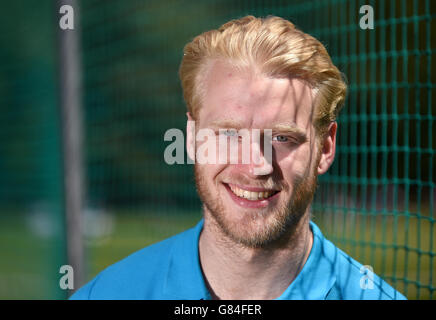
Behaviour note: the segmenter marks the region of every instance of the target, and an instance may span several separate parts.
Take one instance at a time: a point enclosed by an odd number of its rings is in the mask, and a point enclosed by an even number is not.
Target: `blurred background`
[[[74,9],[78,49],[77,58],[80,87],[83,187],[83,281],[88,281],[104,268],[137,250],[195,225],[201,217],[201,207],[195,191],[192,165],[166,165],[163,157],[165,148],[164,133],[171,128],[185,129],[185,109],[178,77],[178,69],[184,45],[201,32],[217,27],[229,20],[251,14],[257,16],[277,15],[289,19],[304,31],[317,37],[326,47],[335,63],[346,76],[349,84],[349,95],[339,120],[338,144],[335,162],[329,173],[321,177],[313,208],[315,221],[329,239],[361,263],[372,266],[375,271],[410,299],[436,299],[435,159],[436,139],[434,122],[436,115],[435,96],[435,2],[428,0],[347,1],[343,0],[233,1],[226,0],[184,1],[136,0],[83,0],[76,2]],[[0,38],[0,299],[65,299],[69,292],[59,288],[60,266],[68,263],[67,231],[63,132],[65,119],[61,115],[61,67],[66,62],[59,51],[59,4],[55,0],[1,1]],[[374,29],[362,30],[359,26],[361,6],[367,4],[374,8]]]

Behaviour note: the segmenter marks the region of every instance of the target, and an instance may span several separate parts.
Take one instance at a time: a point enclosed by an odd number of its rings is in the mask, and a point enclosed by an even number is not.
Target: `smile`
[[[269,190],[261,188],[253,187],[246,187],[238,186],[231,184],[224,184],[229,194],[231,199],[239,206],[246,208],[254,208],[252,209],[260,208],[264,208],[273,203],[276,203],[280,192],[276,190]]]
[[[279,191],[269,190],[261,191],[259,192],[255,191],[251,191],[243,189],[240,188],[233,185],[229,185],[230,188],[233,193],[240,198],[243,198],[252,201],[254,201],[266,199],[272,196],[278,192]]]

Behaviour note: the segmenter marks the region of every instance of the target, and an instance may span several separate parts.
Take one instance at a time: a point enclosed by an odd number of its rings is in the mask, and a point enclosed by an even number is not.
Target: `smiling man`
[[[225,148],[224,162],[218,160],[224,151],[220,148],[215,161],[195,164],[195,176],[198,193],[202,201],[204,218],[194,228],[137,252],[105,270],[75,294],[73,299],[405,299],[402,295],[376,275],[336,247],[323,236],[319,228],[311,221],[310,206],[317,184],[317,176],[325,173],[334,161],[337,127],[336,118],[346,96],[346,85],[322,44],[311,36],[297,29],[288,21],[275,16],[262,19],[249,16],[227,23],[218,29],[201,34],[185,47],[180,74],[188,110],[187,149],[192,160],[203,143],[216,144],[221,139],[196,141],[197,132],[208,129],[222,139],[236,138],[236,162],[230,160],[234,155]],[[245,154],[244,143],[249,145],[248,163],[241,160]],[[257,140],[252,132],[258,132],[266,145]],[[266,153],[266,146],[271,148],[271,154]]]

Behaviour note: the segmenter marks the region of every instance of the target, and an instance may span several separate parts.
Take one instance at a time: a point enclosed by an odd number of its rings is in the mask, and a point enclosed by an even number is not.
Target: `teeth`
[[[233,193],[239,197],[249,200],[253,201],[265,199],[271,196],[275,193],[274,191],[254,192],[252,192],[245,190],[232,186],[230,186],[231,189]]]

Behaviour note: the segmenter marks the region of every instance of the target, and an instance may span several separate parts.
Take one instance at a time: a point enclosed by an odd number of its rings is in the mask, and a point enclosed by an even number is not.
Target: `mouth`
[[[223,183],[233,201],[240,206],[247,208],[260,208],[265,207],[274,202],[278,197],[281,191],[277,190],[269,190],[261,188],[256,187],[244,186],[237,186],[233,184],[229,184]]]

